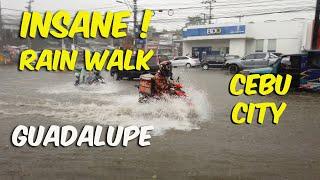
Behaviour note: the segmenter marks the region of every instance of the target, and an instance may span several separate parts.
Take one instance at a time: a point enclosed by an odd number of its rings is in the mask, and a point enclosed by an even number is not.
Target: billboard
[[[230,26],[216,27],[203,28],[187,29],[183,31],[183,36],[184,38],[188,37],[199,36],[205,36],[224,35],[228,35],[241,34],[245,34],[246,32],[246,26],[244,25],[238,25],[234,26]]]

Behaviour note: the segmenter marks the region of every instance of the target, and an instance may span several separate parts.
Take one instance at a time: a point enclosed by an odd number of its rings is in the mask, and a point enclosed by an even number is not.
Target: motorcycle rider
[[[81,84],[88,84],[90,85],[94,83],[99,83],[103,84],[105,83],[104,79],[101,75],[100,71],[95,70],[93,71],[89,71],[88,73],[84,67],[78,66],[77,66],[75,70],[75,74],[76,80],[74,85],[77,86]]]
[[[103,83],[104,83],[104,79],[101,75],[101,72],[96,70],[94,70],[94,74],[95,80],[96,81]]]
[[[75,70],[75,78],[76,76],[75,86],[79,85],[81,80],[80,81],[81,77],[81,74],[82,68],[78,66],[77,66]]]
[[[76,80],[75,84],[76,86],[81,84],[85,84],[87,80],[87,72],[85,68],[80,66],[77,66],[75,70],[75,74]]]
[[[159,96],[163,95],[164,94],[170,94],[171,92],[171,88],[173,85],[172,81],[171,83],[172,77],[172,66],[170,61],[164,61],[160,63],[158,72],[156,73],[155,78],[155,87],[156,95]]]

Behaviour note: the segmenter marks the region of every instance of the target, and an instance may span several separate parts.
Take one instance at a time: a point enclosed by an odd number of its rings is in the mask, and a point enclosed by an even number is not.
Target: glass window
[[[247,56],[246,55],[245,59],[254,59],[255,58],[254,54],[251,54]]]
[[[260,40],[256,40],[256,52],[263,52],[264,42],[264,40],[262,39]]]
[[[209,61],[214,61],[215,59],[215,57],[213,56],[208,56],[206,59]]]
[[[270,56],[271,58],[278,58],[278,56],[275,55],[273,54],[270,54]],[[279,56],[279,57],[281,57]]]
[[[268,52],[276,52],[276,39],[269,39],[268,42]]]
[[[220,62],[225,61],[225,59],[223,57],[219,56],[215,58],[217,59],[216,60]]]
[[[286,56],[287,57],[283,57],[281,60],[281,68],[284,69],[290,69],[291,67],[291,57],[290,56]]]
[[[188,59],[185,57],[179,57],[175,58],[175,60],[179,60]]]
[[[266,58],[266,54],[262,53],[258,53],[260,54],[255,54],[255,58],[253,59],[262,59]]]

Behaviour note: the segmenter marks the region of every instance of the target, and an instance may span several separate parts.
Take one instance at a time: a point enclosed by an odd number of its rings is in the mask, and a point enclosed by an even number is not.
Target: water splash
[[[39,93],[46,94],[84,94],[82,93],[89,94],[105,94],[114,93],[118,92],[118,86],[115,84],[110,82],[107,83],[109,84],[90,85],[92,86],[86,85],[81,85],[77,86],[77,87],[70,83],[61,85],[44,87],[38,90]]]
[[[122,126],[139,125],[137,126],[151,125],[155,127],[154,135],[162,135],[168,130],[173,129],[177,130],[188,131],[199,128],[199,124],[203,121],[210,119],[210,105],[204,92],[188,87],[187,92],[192,103],[191,107],[186,100],[179,98],[174,98],[170,97],[165,100],[151,101],[150,103],[142,104],[138,102],[138,93],[119,95],[118,91],[123,90],[120,84],[109,83],[105,85],[75,87],[71,84],[66,84],[49,87],[40,88],[38,92],[47,96],[40,101],[27,103],[23,101],[15,104],[16,108],[5,108],[7,104],[3,104],[2,114],[15,116],[24,115],[40,115],[58,121],[80,123],[94,123],[104,125]],[[61,97],[65,96],[66,94],[74,99],[79,99],[79,101],[71,100],[63,101]],[[85,97],[96,99],[87,102],[83,101],[83,94],[88,94],[91,96]]]

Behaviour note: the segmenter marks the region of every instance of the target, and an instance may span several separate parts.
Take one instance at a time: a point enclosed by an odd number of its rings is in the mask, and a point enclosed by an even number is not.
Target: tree
[[[188,23],[187,21],[186,26],[195,25],[203,24],[202,23],[202,18],[199,16],[189,16],[188,19]]]
[[[155,34],[156,32],[156,28],[152,26],[151,25],[148,29],[148,36],[152,36],[154,32]]]

